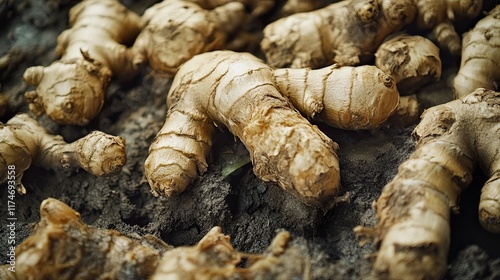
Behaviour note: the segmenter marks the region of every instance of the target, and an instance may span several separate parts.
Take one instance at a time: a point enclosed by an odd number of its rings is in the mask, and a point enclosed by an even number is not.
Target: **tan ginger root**
[[[315,126],[313,126],[294,109],[286,98],[281,95],[274,83],[272,69],[261,61],[250,54],[225,51],[216,51],[195,56],[183,65],[175,77],[167,97],[168,111],[165,123],[150,147],[150,152],[145,164],[145,175],[151,187],[153,194],[169,196],[175,193],[181,193],[198,174],[204,172],[207,167],[206,158],[211,148],[215,125],[225,126],[242,141],[249,151],[256,175],[263,180],[275,182],[307,204],[328,208],[332,206],[335,197],[339,192],[339,165],[336,153],[337,144],[330,139]]]
[[[60,60],[53,63],[47,67],[38,66],[28,68],[23,75],[26,84],[36,86],[36,90],[28,92],[25,95],[31,109],[35,114],[39,115],[45,112],[49,117],[60,124],[85,125],[99,113],[103,104],[106,89],[112,75],[124,81],[130,79],[135,75],[136,71],[132,61],[132,55],[123,44],[132,42],[140,30],[140,17],[129,11],[116,0],[84,0],[70,10],[69,22],[71,29],[66,30],[58,37],[57,54],[62,55]]]
[[[169,251],[164,254],[158,267],[151,280],[172,279],[198,279],[202,280],[219,279],[262,279],[256,277],[264,275],[269,276],[266,272],[272,269],[272,266],[279,263],[278,257],[285,251],[291,235],[285,231],[280,232],[274,239],[264,255],[251,255],[238,252],[232,246],[230,242],[230,237],[221,233],[221,227],[213,227],[196,245],[189,247],[179,247]],[[250,264],[246,267],[237,267],[244,257],[248,258]]]
[[[134,64],[140,65],[148,61],[152,69],[157,72],[169,75],[174,75],[182,64],[197,54],[223,48],[229,35],[234,32],[245,19],[245,8],[240,2],[233,2],[222,5],[211,10],[206,10],[191,1],[175,0],[166,0],[149,8],[142,17],[144,28],[139,35],[133,47],[134,53]]]
[[[320,4],[318,0],[287,0],[285,4],[282,9],[284,15],[289,15],[297,13],[308,12],[314,10],[318,8]]]
[[[488,231],[500,233],[500,93],[480,88],[461,99],[431,108],[424,112],[420,124],[414,129],[414,136],[417,141],[417,148],[407,161],[400,165],[397,175],[383,190],[381,195],[374,205],[380,222],[373,229],[360,227],[355,229],[358,235],[370,237],[381,243],[374,266],[375,270],[385,279],[442,279],[447,271],[447,257],[450,240],[450,210],[457,211],[459,194],[471,183],[474,166],[479,165],[490,178],[482,189],[479,217],[481,223]]]
[[[123,279],[148,279],[158,265],[161,251],[156,248],[164,246],[165,251],[169,246],[152,236],[148,236],[141,239],[134,239],[121,235],[118,231],[98,229],[91,227],[82,222],[80,215],[67,205],[53,198],[49,198],[43,201],[40,207],[41,220],[36,227],[34,233],[30,236],[16,248],[16,272],[2,271],[13,279]]]
[[[378,127],[394,113],[398,105],[399,95],[394,78],[374,66],[362,66],[354,67],[346,66],[340,67],[334,65],[314,70],[308,68],[298,69],[287,68],[274,70],[275,82],[281,94],[287,97],[297,109],[308,118],[323,122],[333,127],[355,130],[362,129],[370,129]]]
[[[420,36],[413,36],[405,34],[400,34],[389,39],[382,43],[375,54],[375,65],[379,68],[392,76],[396,80],[399,93],[403,95],[414,93],[417,88],[426,84],[440,79],[442,69],[442,65],[439,53],[439,49],[432,41]]]
[[[453,25],[455,21],[466,18],[473,18],[479,15],[482,8],[483,2],[482,0],[443,0],[439,1],[431,0],[414,0],[417,8],[416,24],[418,28],[425,30],[432,30],[440,47],[449,51],[452,55],[459,56],[461,48],[461,40]]]
[[[225,5],[231,2],[238,2],[242,4],[251,11],[251,15],[254,17],[260,16],[270,11],[274,7],[276,0],[185,0],[187,1],[195,3],[201,7],[205,9],[214,9],[221,6]]]
[[[499,89],[500,77],[500,72],[499,68],[500,62],[500,5],[497,5],[489,14],[489,15],[478,22],[475,27],[464,36],[460,70],[454,79],[453,86],[455,98],[461,98],[479,87],[495,90]]]
[[[413,20],[415,11],[412,0],[353,0],[338,2],[312,12],[294,14],[271,23],[264,30],[264,37],[261,43],[261,47],[266,56],[268,63],[275,67],[284,67],[299,68],[308,67],[317,68],[336,63],[343,65],[356,65],[367,60],[382,42],[386,36],[401,29]]]
[[[109,135],[99,131],[95,131],[84,137],[70,144],[66,143],[61,136],[52,135],[27,114],[18,114],[5,124],[0,123],[0,184],[8,180],[9,185],[16,185],[20,194],[27,193],[21,182],[24,172],[33,164],[58,171],[63,171],[75,168],[81,168],[94,175],[99,176],[115,173],[119,171],[126,161],[125,142],[123,138]],[[10,170],[15,170],[15,180],[13,183],[10,175]]]

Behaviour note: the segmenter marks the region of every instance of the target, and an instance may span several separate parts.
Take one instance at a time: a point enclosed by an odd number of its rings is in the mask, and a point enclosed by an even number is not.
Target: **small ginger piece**
[[[197,54],[223,48],[227,42],[228,36],[236,31],[245,20],[245,10],[243,4],[234,1],[217,7],[211,10],[204,9],[191,1],[175,0],[166,0],[147,9],[142,18],[144,28],[139,35],[133,47],[134,53],[134,63],[139,66],[147,61],[153,70],[159,73],[173,76],[182,64]]]
[[[129,11],[116,0],[85,0],[70,9],[69,22],[71,28],[60,34],[56,51],[61,58],[47,67],[38,66],[28,68],[24,74],[24,81],[28,84],[36,87],[35,91],[28,91],[25,96],[31,110],[38,115],[44,113],[59,124],[85,125],[99,113],[103,104],[106,90],[112,75],[123,81],[129,80],[135,76],[136,70],[132,62],[132,55],[124,44],[131,43],[139,33],[141,25],[139,16]]]
[[[458,199],[461,192],[471,183],[474,166],[479,165],[490,178],[482,189],[479,207],[479,219],[484,228],[492,232],[500,233],[500,104],[500,93],[480,88],[463,98],[430,108],[423,113],[421,122],[415,129],[413,134],[417,142],[416,150],[407,161],[401,164],[394,179],[385,186],[379,198],[374,204],[379,222],[374,228],[358,227],[354,229],[358,235],[373,239],[380,244],[374,265],[375,271],[385,279],[442,279],[447,272],[447,257],[450,241],[450,212],[458,210]]]
[[[312,11],[318,8],[319,4],[320,4],[318,0],[287,0],[285,4],[282,9],[284,15],[291,15],[291,14],[307,12]]]
[[[440,47],[449,51],[452,55],[459,56],[461,49],[461,40],[452,23],[461,19],[473,18],[479,15],[483,5],[483,0],[443,0],[439,1],[431,0],[414,0],[417,8],[416,24],[419,29],[426,30],[432,30]]]
[[[40,210],[40,221],[32,234],[16,248],[16,272],[3,271],[16,279],[103,279],[147,279],[155,270],[159,262],[161,252],[152,246],[147,246],[153,241],[129,238],[114,230],[106,230],[94,228],[85,224],[80,218],[80,214],[59,200],[48,198],[41,203]],[[159,240],[153,243],[165,246],[165,250],[170,248]]]
[[[413,94],[420,86],[439,80],[442,72],[442,65],[439,53],[439,49],[432,41],[420,36],[413,36],[405,34],[401,34],[389,39],[382,43],[375,54],[375,65],[379,68],[392,76],[396,80],[399,93],[403,95]]]
[[[335,63],[352,66],[366,62],[388,34],[398,31],[413,20],[415,11],[413,0],[353,0],[351,1],[341,1],[311,12],[294,14],[280,19],[266,26],[264,30],[264,37],[261,43],[261,47],[266,56],[267,62],[274,67],[281,67],[302,68],[306,67],[319,68]]]
[[[500,5],[497,5],[489,14],[488,16],[480,20],[473,29],[466,34],[463,39],[463,45],[460,69],[453,82],[454,98],[461,98],[477,88],[485,88],[493,90],[498,90],[500,81],[500,73],[499,69],[500,61]]]
[[[0,123],[0,184],[11,180],[8,172],[14,167],[15,175],[15,183],[20,194],[27,193],[21,181],[25,170],[33,164],[58,171],[64,171],[76,168],[81,168],[96,176],[102,176],[118,172],[126,162],[125,143],[123,138],[109,135],[99,131],[95,131],[84,137],[72,143],[66,143],[61,136],[52,135],[27,114],[18,114],[5,124]]]
[[[416,93],[411,95],[401,96],[399,99],[399,104],[396,110],[392,116],[387,120],[392,124],[396,125],[398,127],[404,127],[416,124],[420,121],[420,106]]]
[[[353,130],[377,128],[394,113],[398,105],[399,95],[394,78],[375,67],[366,65],[355,67],[335,65],[314,70],[308,68],[296,69],[289,68],[277,69],[273,72],[276,84],[281,94],[287,97],[300,112],[308,118],[323,122],[333,127]]]
[[[307,204],[325,208],[333,206],[334,199],[339,192],[339,165],[336,153],[337,145],[316,127],[312,125],[295,110],[286,98],[282,96],[274,82],[273,71],[269,66],[248,53],[237,53],[229,51],[215,51],[208,53],[197,55],[183,65],[175,77],[167,97],[168,112],[165,123],[150,147],[150,152],[145,163],[145,175],[151,187],[153,194],[169,196],[176,193],[182,193],[198,173],[203,173],[207,167],[206,159],[211,147],[215,126],[225,126],[240,139],[249,151],[255,174],[264,181],[274,182]]]

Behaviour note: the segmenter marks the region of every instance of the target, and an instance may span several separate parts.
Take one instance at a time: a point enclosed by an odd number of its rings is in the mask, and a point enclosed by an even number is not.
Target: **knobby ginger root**
[[[179,247],[169,251],[164,254],[158,267],[151,280],[172,279],[249,279],[261,279],[262,275],[269,275],[266,271],[272,270],[274,265],[279,265],[280,260],[277,258],[285,251],[291,235],[285,231],[278,233],[264,255],[251,255],[238,252],[232,246],[230,242],[230,237],[221,233],[221,227],[213,227],[195,246],[187,247]],[[250,264],[246,267],[237,267],[244,257],[248,258]]]
[[[45,112],[49,117],[60,124],[85,125],[99,113],[103,104],[106,90],[111,76],[115,76],[124,81],[129,80],[137,73],[132,61],[132,55],[123,44],[131,43],[140,31],[140,20],[139,16],[129,11],[116,0],[84,0],[70,10],[69,21],[71,28],[65,31],[59,36],[56,52],[62,58],[47,67],[38,66],[28,68],[23,75],[26,84],[36,86],[36,90],[28,92],[25,95],[31,109],[35,114],[39,115]]]
[[[444,0],[440,1],[430,0],[414,0],[417,8],[416,24],[420,29],[427,30],[432,30],[440,47],[446,49],[452,54],[456,56],[460,56],[461,44],[461,40],[453,25],[455,21],[466,18],[473,18],[479,15],[482,8],[483,2],[482,0]]]
[[[268,63],[275,67],[286,67],[299,68],[308,67],[317,68],[336,63],[343,65],[356,65],[367,60],[382,42],[386,36],[401,29],[413,20],[415,12],[413,0],[353,0],[338,2],[312,12],[294,14],[271,23],[264,30],[264,37],[261,43],[261,47],[266,56]]]
[[[460,69],[453,82],[453,86],[455,98],[461,98],[476,89],[481,87],[493,90],[497,90],[500,82],[500,73],[499,69],[500,61],[500,4],[490,12],[488,16],[479,21],[474,28],[465,35],[463,39],[463,45],[461,63]]]
[[[459,194],[472,182],[472,174],[475,166],[479,165],[490,178],[482,189],[479,213],[480,222],[488,231],[500,233],[500,93],[480,88],[461,99],[430,108],[423,113],[421,123],[414,129],[414,135],[417,141],[417,148],[407,161],[400,165],[397,175],[383,190],[381,195],[374,205],[380,223],[374,228],[357,227],[355,231],[360,235],[370,237],[381,243],[373,268],[385,279],[442,279],[447,271],[447,257],[450,241],[450,210],[457,211]]]
[[[175,193],[182,193],[199,172],[203,173],[207,167],[206,158],[211,148],[215,125],[225,126],[242,141],[249,151],[256,175],[263,180],[275,182],[284,189],[308,204],[328,208],[332,206],[335,197],[339,192],[339,165],[336,153],[337,145],[316,127],[312,125],[295,110],[286,98],[280,94],[275,84],[271,68],[250,54],[225,51],[216,51],[195,56],[181,67],[174,79],[167,97],[168,111],[165,123],[150,147],[150,153],[145,163],[145,175],[151,187],[153,194],[169,196]]]
[[[126,162],[125,143],[123,138],[109,135],[99,131],[95,131],[84,137],[70,144],[65,142],[61,136],[52,135],[27,114],[18,114],[5,124],[0,123],[0,184],[11,180],[8,171],[15,166],[15,184],[21,194],[27,193],[21,182],[24,172],[33,164],[58,171],[64,171],[76,168],[81,168],[94,175],[99,176],[117,173]]]
[[[438,81],[441,75],[442,65],[439,53],[439,48],[426,38],[419,36],[413,36],[405,34],[400,34],[383,42],[380,46],[375,54],[375,65],[379,68],[392,76],[396,80],[399,93],[403,95],[407,95],[412,93],[419,87],[431,82]]]
[[[161,250],[156,249],[165,245],[164,250],[169,249],[167,245],[151,236],[140,239],[133,239],[122,235],[118,232],[113,230],[106,230],[94,228],[83,223],[78,212],[76,212],[67,205],[53,198],[49,198],[43,201],[40,207],[40,221],[32,234],[16,248],[16,272],[3,271],[3,273],[13,277],[9,279],[144,279],[148,279],[159,263]]]
[[[378,127],[394,113],[398,105],[399,95],[395,81],[392,77],[374,66],[340,67],[334,65],[329,67],[313,70],[308,68],[302,69],[278,69],[274,70],[275,82],[280,92],[289,99],[298,110],[309,118],[324,122],[330,126],[345,129],[369,129]]]
[[[152,69],[157,72],[169,75],[174,75],[182,64],[197,54],[223,48],[229,35],[236,31],[245,18],[245,10],[243,4],[236,2],[231,2],[217,7],[211,10],[206,10],[191,1],[175,0],[166,0],[149,8],[142,17],[144,28],[139,35],[133,47],[134,53],[134,64],[140,65],[148,61]]]

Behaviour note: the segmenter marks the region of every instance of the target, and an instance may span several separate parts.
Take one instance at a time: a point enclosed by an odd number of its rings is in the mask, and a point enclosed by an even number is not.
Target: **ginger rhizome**
[[[116,0],[84,0],[70,10],[69,21],[71,28],[60,34],[56,51],[61,58],[47,67],[38,66],[28,68],[24,74],[24,79],[27,84],[36,87],[35,91],[30,91],[25,94],[31,110],[38,115],[44,113],[59,124],[85,125],[99,113],[104,102],[105,93],[112,75],[125,82],[135,76],[136,70],[132,62],[132,54],[124,44],[130,44],[139,33],[141,28],[139,16],[129,11]]]
[[[101,176],[115,173],[121,170],[122,166],[126,163],[125,142],[122,137],[112,136],[99,131],[95,131],[72,143],[66,143],[62,137],[49,134],[47,130],[27,114],[18,114],[5,124],[0,123],[0,184],[8,179],[7,172],[10,166],[15,166],[16,175],[15,182],[19,193],[24,194],[26,191],[21,181],[25,170],[29,168],[31,164],[58,171],[63,171],[81,168],[96,176]]]
[[[16,248],[16,273],[3,272],[15,276],[11,279],[132,279],[148,279],[157,267],[161,256],[160,251],[156,249],[162,245],[161,241],[154,238],[133,239],[122,235],[117,231],[94,228],[85,224],[80,218],[80,214],[62,202],[50,197],[42,202],[40,208],[40,221],[32,234]],[[169,249],[165,243],[165,250]]]
[[[151,68],[157,72],[169,75],[174,75],[182,64],[197,54],[223,48],[231,33],[235,32],[245,19],[245,9],[242,3],[236,2],[231,2],[214,8],[210,10],[204,9],[191,1],[175,0],[166,0],[147,9],[142,18],[144,26],[133,47],[134,53],[134,64],[140,65],[148,61]]]
[[[275,82],[281,94],[287,97],[298,110],[309,119],[321,121],[333,127],[352,130],[376,128],[388,119],[396,110],[399,100],[399,95],[395,81],[392,77],[374,66],[361,66],[355,67],[335,65],[314,70],[307,68],[297,69],[287,68],[274,70]]]
[[[330,139],[316,127],[312,125],[295,110],[286,98],[281,95],[274,82],[272,69],[254,56],[244,53],[240,54],[228,51],[216,51],[195,56],[181,67],[175,77],[167,97],[168,112],[165,123],[150,147],[150,152],[145,164],[145,174],[154,195],[161,194],[167,196],[183,192],[190,182],[207,169],[206,157],[209,153],[216,124],[225,126],[240,139],[249,151],[256,175],[263,180],[274,182],[306,203],[327,208],[332,206],[333,199],[339,192],[339,165],[336,153],[337,144]]]
[[[275,5],[276,0],[184,0],[195,3],[205,9],[213,9],[227,4],[231,2],[237,2],[243,4],[246,9],[251,11],[251,15],[254,17],[260,16],[270,11]]]
[[[447,272],[447,257],[450,241],[450,211],[457,211],[459,194],[471,183],[474,167],[478,164],[489,177],[482,189],[479,207],[479,219],[484,228],[492,232],[500,233],[500,93],[480,88],[461,99],[452,101],[445,104],[433,107],[424,112],[422,119],[413,134],[417,141],[417,148],[407,161],[401,164],[394,179],[385,186],[378,200],[374,204],[379,222],[374,228],[357,227],[355,231],[359,235],[371,238],[380,243],[373,268],[385,279],[442,279]]]
[[[456,31],[453,22],[463,19],[469,19],[478,16],[482,8],[483,4],[483,0],[444,0],[440,1],[428,0],[414,0],[418,11],[415,19],[417,27],[423,30],[431,30],[437,41],[440,48],[448,50],[452,55],[459,56],[461,48],[461,40],[460,36]]]
[[[500,82],[500,73],[499,69],[500,61],[500,4],[490,12],[488,16],[480,20],[473,29],[466,34],[463,39],[463,45],[460,69],[457,75],[454,79],[453,84],[454,94],[456,98],[461,98],[474,90],[481,87],[493,90],[497,90]]]
[[[231,244],[229,236],[222,234],[220,227],[213,227],[195,246],[185,247],[179,247],[169,251],[165,252],[157,269],[151,280],[174,279],[249,279],[261,279],[262,275],[268,276],[270,270],[281,262],[278,257],[285,252],[287,246],[290,239],[290,234],[285,231],[279,232],[263,255],[256,255],[246,254],[236,251]],[[248,259],[246,267],[237,267],[245,257]]]
[[[379,68],[392,76],[396,80],[399,93],[403,95],[411,94],[419,87],[431,82],[434,82],[440,79],[442,69],[442,65],[439,53],[439,49],[432,41],[420,36],[413,36],[405,34],[400,34],[383,42],[380,46],[375,54],[375,65]]]
[[[415,12],[413,0],[353,0],[351,1],[342,1],[311,12],[294,14],[271,23],[264,30],[264,37],[261,43],[261,47],[266,56],[267,62],[272,66],[298,68],[308,67],[317,68],[337,63],[351,66],[366,62],[388,34],[398,31],[413,20]]]

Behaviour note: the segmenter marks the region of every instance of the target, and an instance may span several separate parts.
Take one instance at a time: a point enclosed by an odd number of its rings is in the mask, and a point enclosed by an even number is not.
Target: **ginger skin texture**
[[[40,214],[41,218],[34,231],[27,239],[16,248],[16,273],[6,271],[2,273],[13,276],[9,279],[69,279],[148,279],[154,271],[160,260],[160,251],[156,250],[151,246],[142,245],[148,241],[146,237],[141,240],[131,239],[114,230],[106,230],[94,228],[87,225],[80,219],[80,214],[62,202],[52,198],[48,198],[41,203]],[[161,245],[161,241],[152,240],[152,243]]]
[[[214,9],[221,6],[225,5],[231,2],[237,2],[243,4],[247,9],[251,11],[251,17],[258,17],[270,11],[275,5],[276,0],[185,0],[187,1],[195,3],[201,7],[205,9]]]
[[[375,54],[375,65],[380,69],[391,75],[395,79],[397,83],[398,90],[401,95],[408,95],[414,93],[415,90],[424,85],[439,80],[442,72],[442,65],[439,53],[439,49],[432,41],[420,36],[413,36],[405,34],[401,34],[389,39],[382,43]]]
[[[147,61],[155,72],[169,76],[173,76],[181,65],[195,55],[214,50],[224,48],[229,35],[238,29],[245,19],[245,9],[242,3],[236,2],[231,2],[209,10],[204,9],[191,1],[173,0],[166,0],[147,9],[142,18],[144,28],[139,35],[133,47],[134,53],[134,63],[139,66]]]
[[[373,239],[380,245],[373,268],[385,279],[442,279],[447,272],[447,258],[450,242],[450,211],[457,211],[459,194],[471,183],[474,167],[478,164],[489,177],[482,189],[479,207],[479,220],[485,229],[500,234],[500,93],[480,88],[461,99],[452,101],[445,104],[433,107],[424,112],[421,121],[414,131],[414,136],[417,141],[417,149],[399,168],[396,177],[384,188],[380,197],[374,204],[379,222],[374,228],[356,227],[355,232],[359,235]]]
[[[224,125],[236,136],[240,139],[249,151],[255,174],[264,181],[272,181],[307,204],[329,209],[339,192],[339,163],[336,153],[337,145],[316,127],[312,125],[294,109],[287,99],[280,94],[273,80],[272,68],[250,54],[227,51],[216,51],[195,56],[183,65],[175,77],[167,97],[168,111],[165,123],[150,147],[150,152],[145,164],[145,175],[155,195],[161,194],[167,196],[183,192],[190,182],[207,169],[206,159],[211,148],[215,125]]]
[[[84,137],[70,144],[66,143],[61,136],[52,135],[27,114],[18,114],[5,124],[0,123],[0,183],[10,180],[7,175],[11,165],[15,167],[16,176],[15,181],[19,194],[27,193],[21,181],[25,170],[32,164],[62,172],[71,170],[75,168],[81,168],[96,176],[101,176],[115,173],[121,170],[122,166],[126,163],[125,140],[121,137],[112,136],[99,131],[95,131]]]
[[[389,118],[395,111],[399,102],[399,95],[394,78],[375,67],[366,65],[355,67],[335,65],[314,70],[308,68],[298,69],[287,68],[274,70],[275,82],[281,94],[287,97],[298,110],[309,119],[321,121],[333,127],[352,130],[377,128]]]
[[[449,51],[452,55],[459,56],[461,49],[461,40],[460,36],[456,31],[453,25],[453,22],[467,18],[473,18],[479,15],[479,14],[483,5],[483,0],[444,0],[440,1],[428,0],[414,0],[417,8],[416,25],[419,29],[426,30],[432,30],[440,47]]]
[[[461,63],[459,71],[453,82],[453,86],[455,98],[461,98],[477,88],[485,88],[493,90],[498,90],[498,86],[500,82],[500,73],[499,69],[500,61],[500,5],[497,5],[489,14],[489,15],[478,22],[475,27],[464,36],[462,44],[463,44]]]
[[[45,114],[58,123],[72,125],[85,125],[99,113],[103,104],[106,91],[111,77],[115,76],[121,81],[128,81],[136,75],[136,69],[132,62],[132,54],[123,44],[131,43],[139,33],[141,28],[139,16],[129,11],[116,0],[84,0],[71,9],[69,15],[70,28],[59,35],[56,53],[62,57],[47,67],[38,66],[28,68],[23,75],[25,83],[36,87],[35,91],[29,91],[25,95],[31,111],[38,115]]]
[[[353,0],[351,1],[341,1],[311,12],[294,14],[271,23],[264,30],[264,37],[261,43],[261,47],[266,56],[267,62],[274,67],[281,67],[302,68],[306,67],[319,68],[335,63],[353,66],[368,61],[387,35],[398,31],[413,20],[415,13],[413,0]]]

